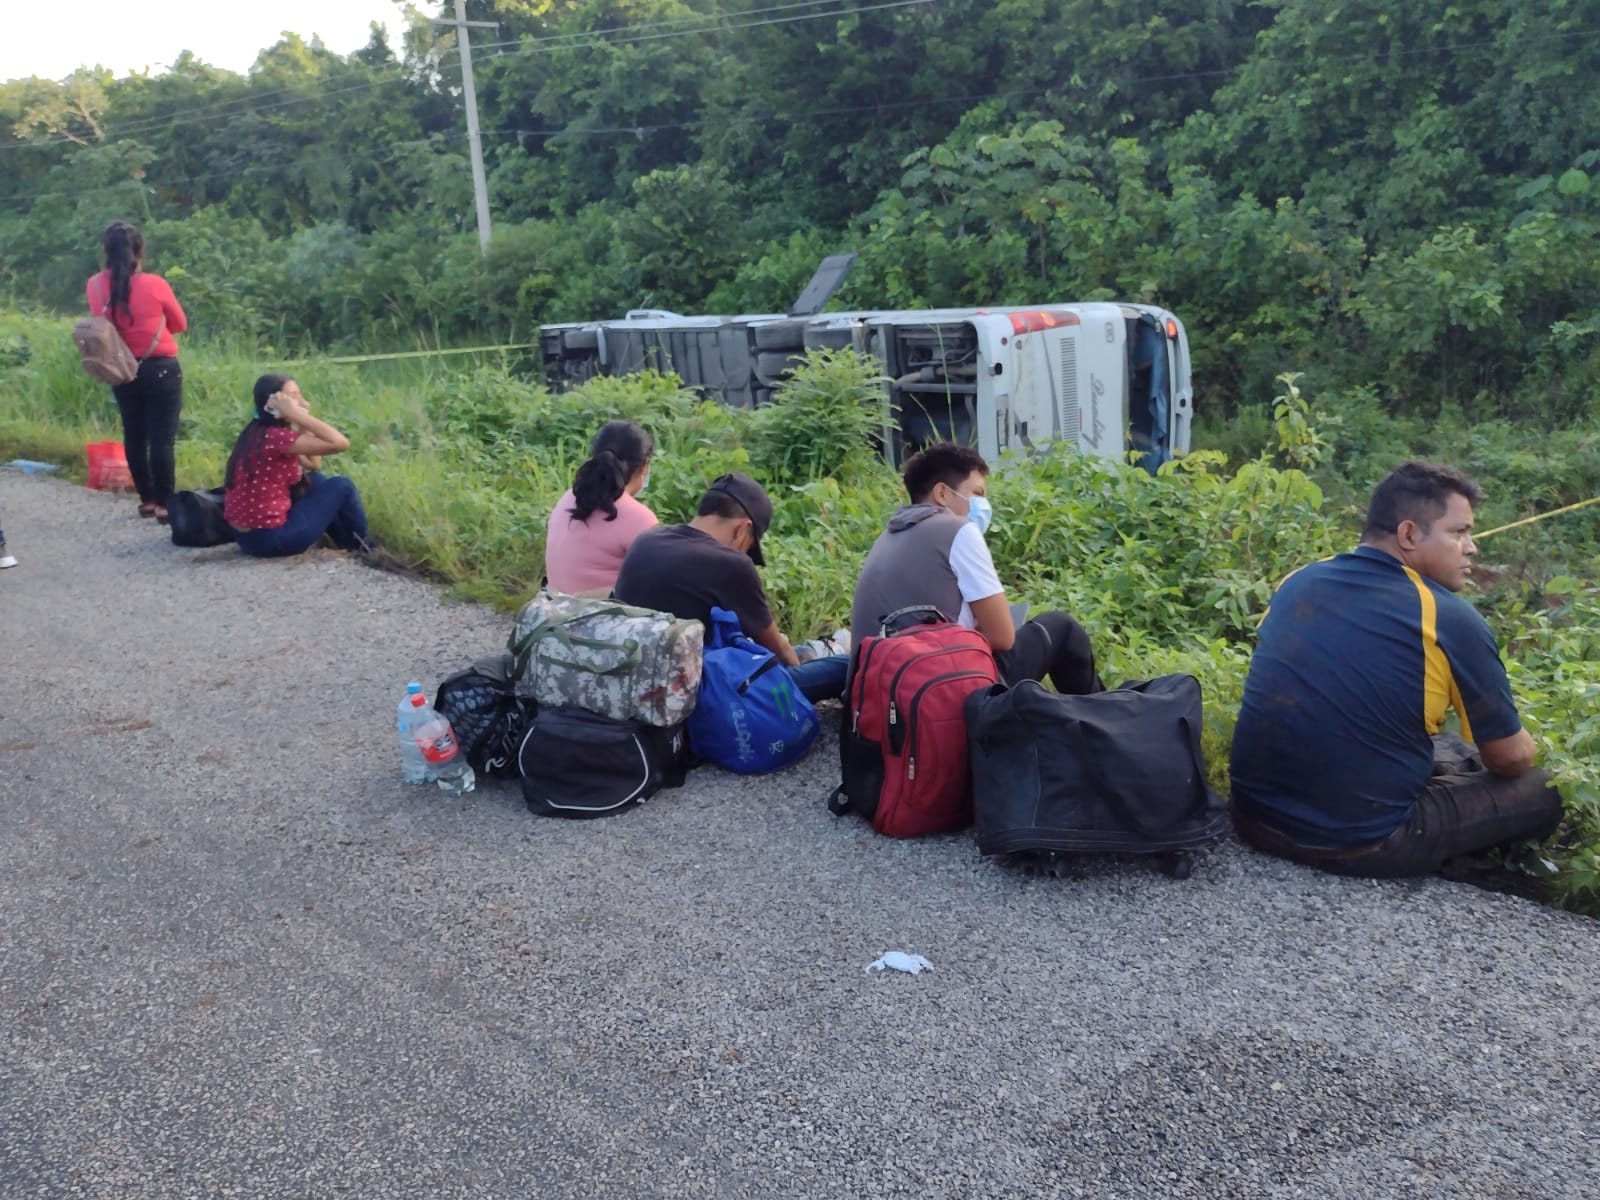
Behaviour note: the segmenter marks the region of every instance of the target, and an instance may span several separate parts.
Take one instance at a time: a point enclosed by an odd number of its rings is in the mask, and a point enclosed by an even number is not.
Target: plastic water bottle
[[[434,781],[438,776],[429,766],[417,737],[417,733],[431,709],[415,706],[412,698],[421,696],[422,688],[420,682],[412,682],[407,685],[406,694],[399,703],[397,725],[402,752],[402,781],[411,784],[421,784]]]
[[[416,733],[416,740],[428,765],[435,774],[439,788],[448,795],[459,796],[475,790],[475,774],[461,752],[455,735],[448,721],[431,707],[420,693],[411,698],[412,705],[426,715]]]

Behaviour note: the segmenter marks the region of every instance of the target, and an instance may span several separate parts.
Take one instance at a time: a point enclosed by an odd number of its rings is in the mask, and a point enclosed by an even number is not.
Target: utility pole
[[[457,32],[461,62],[478,229],[481,248],[486,251],[491,239],[491,222],[469,40],[468,28],[498,29],[498,22],[467,21],[466,17],[465,0],[455,0],[455,21],[435,20],[436,24],[453,25]]]

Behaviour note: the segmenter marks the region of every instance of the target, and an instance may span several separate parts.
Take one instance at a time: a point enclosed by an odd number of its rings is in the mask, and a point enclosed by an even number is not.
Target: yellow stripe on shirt
[[[1437,599],[1419,573],[1407,565],[1404,570],[1416,588],[1420,604],[1420,620],[1425,666],[1424,721],[1429,734],[1437,734],[1443,730],[1446,710],[1454,707],[1460,720],[1462,737],[1470,743],[1472,736],[1469,721],[1447,657],[1439,645],[1437,635]]]

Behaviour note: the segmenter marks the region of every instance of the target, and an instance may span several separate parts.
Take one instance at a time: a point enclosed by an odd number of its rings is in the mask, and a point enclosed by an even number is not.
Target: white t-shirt
[[[954,538],[949,549],[949,563],[955,575],[963,601],[957,622],[968,629],[976,627],[971,607],[971,602],[994,596],[1004,591],[982,534],[974,524],[967,522]]]

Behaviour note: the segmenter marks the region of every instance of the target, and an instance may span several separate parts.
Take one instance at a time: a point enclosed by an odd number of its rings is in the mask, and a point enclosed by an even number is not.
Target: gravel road
[[[982,860],[965,836],[898,844],[824,811],[836,759],[832,743],[780,777],[746,781],[709,769],[623,818],[584,824],[531,819],[514,787],[492,784],[459,801],[400,785],[392,715],[406,679],[433,680],[502,643],[506,619],[327,553],[279,563],[176,548],[126,500],[0,470],[0,520],[22,565],[0,577],[0,1196],[11,1197],[1033,1197],[1543,1197],[1600,1195],[1599,924],[1458,884],[1342,881],[1226,846],[1203,876],[1176,883],[1137,864],[1097,863],[1072,880],[1030,879]],[[863,971],[889,948],[926,955],[935,970],[918,976]]]

